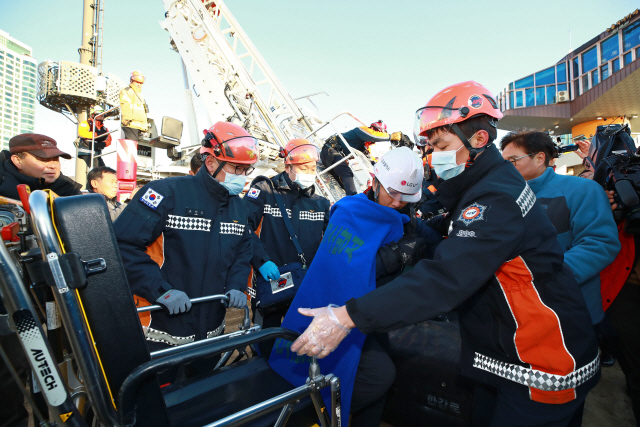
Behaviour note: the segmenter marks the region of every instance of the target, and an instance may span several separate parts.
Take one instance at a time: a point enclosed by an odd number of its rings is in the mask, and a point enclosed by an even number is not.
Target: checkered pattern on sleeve
[[[174,215],[168,215],[166,227],[170,228],[179,229],[190,230],[203,231],[210,232],[211,225],[211,221],[210,219],[191,217],[186,217]]]
[[[582,384],[597,374],[600,366],[600,354],[594,360],[580,368],[564,376],[560,375],[552,374],[538,370],[504,362],[475,352],[473,367],[481,369],[509,380],[526,386],[545,391],[556,391],[574,388]]]
[[[520,208],[522,213],[522,217],[526,216],[529,211],[533,206],[536,200],[535,194],[530,187],[526,184],[524,189],[516,201]]]
[[[220,225],[220,234],[233,234],[237,235],[242,236],[244,232],[245,226],[244,224],[232,223],[225,223],[221,222]]]
[[[304,211],[300,211],[299,214],[299,219],[302,220],[319,221],[323,221],[324,219],[324,212],[316,212]]]
[[[282,217],[281,211],[280,211],[279,207],[273,207],[269,204],[265,204],[263,210],[263,214],[268,215],[266,214],[271,215],[274,217]],[[291,211],[290,209],[286,209],[289,218],[291,218]]]

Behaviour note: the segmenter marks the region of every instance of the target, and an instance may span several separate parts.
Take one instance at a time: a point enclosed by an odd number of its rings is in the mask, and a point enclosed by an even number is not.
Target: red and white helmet
[[[316,163],[319,159],[317,148],[307,139],[298,138],[290,140],[282,151],[282,156],[285,160],[285,164],[300,164],[315,161]]]
[[[380,121],[375,122],[370,125],[370,128],[376,131],[381,132],[387,133],[387,128],[386,124],[383,123],[382,120],[378,120]]]
[[[374,173],[377,180],[385,189],[390,196],[397,200],[407,202],[418,202],[421,198],[421,190],[424,173],[422,163],[418,157],[412,150],[407,147],[401,147],[387,151],[374,166]]]
[[[427,104],[416,111],[414,126],[414,139],[417,145],[428,143],[428,132],[433,129],[449,125],[458,134],[455,124],[479,115],[484,115],[494,118],[490,122],[494,127],[503,116],[491,92],[485,86],[473,81],[468,81],[452,85],[442,90],[429,100]],[[466,147],[472,150],[466,138],[461,138]]]
[[[141,72],[137,71],[133,71],[131,74],[130,79],[130,81],[134,82],[134,81],[142,84],[145,82],[145,78]]]
[[[258,161],[259,151],[257,140],[244,129],[237,125],[227,122],[216,122],[207,132],[200,151],[201,154],[209,154],[220,161],[229,162],[240,164],[253,164]]]

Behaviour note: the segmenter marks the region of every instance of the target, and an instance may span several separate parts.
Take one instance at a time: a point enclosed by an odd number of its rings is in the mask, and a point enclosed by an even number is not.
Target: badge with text
[[[281,275],[277,280],[272,280],[270,281],[272,293],[275,294],[289,288],[293,287],[294,285],[291,272],[286,272]]]
[[[156,210],[159,205],[164,198],[164,196],[150,188],[149,188],[145,194],[140,198],[140,201],[145,204],[152,209]]]
[[[458,219],[458,220],[463,222],[467,227],[471,223],[475,221],[484,219],[484,215],[488,207],[475,203],[474,203],[467,207],[468,208],[463,209]]]
[[[468,102],[468,106],[472,108],[477,109],[481,108],[483,104],[483,100],[481,96],[479,95],[473,95],[469,98]]]

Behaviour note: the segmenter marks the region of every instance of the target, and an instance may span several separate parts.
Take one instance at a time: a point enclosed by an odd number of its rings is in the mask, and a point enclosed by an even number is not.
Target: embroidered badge
[[[472,231],[466,230],[459,230],[457,234],[455,234],[459,237],[476,237],[475,235],[475,231],[471,230]]]
[[[140,201],[145,204],[152,209],[156,210],[159,205],[164,198],[164,196],[150,188],[149,188],[145,194],[140,198]]]
[[[259,195],[261,190],[260,190],[256,188],[252,188],[248,191],[247,196],[248,197],[256,199],[257,199]]]
[[[471,223],[475,221],[484,219],[484,214],[487,208],[486,206],[481,205],[477,203],[472,203],[468,208],[463,209],[458,220],[463,222],[467,227]]]
[[[477,95],[473,95],[469,98],[468,102],[468,106],[475,109],[481,108],[483,104],[483,100],[481,96]]]

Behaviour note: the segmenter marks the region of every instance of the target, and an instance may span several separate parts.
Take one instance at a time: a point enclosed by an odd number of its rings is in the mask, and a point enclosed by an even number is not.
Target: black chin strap
[[[217,174],[221,171],[226,164],[227,162],[225,161],[221,162],[217,159],[213,158],[218,162],[219,166],[211,176],[212,178],[216,179]]]
[[[469,162],[472,163],[477,155],[486,149],[486,145],[481,148],[474,148],[470,143],[466,136],[462,133],[458,126],[455,123],[451,125],[451,128],[458,137],[463,143],[465,147],[469,150]]]
[[[375,182],[378,184],[375,186],[374,193],[374,201],[377,203],[379,203],[379,199],[380,189],[381,184],[379,180],[376,178],[375,177]]]

